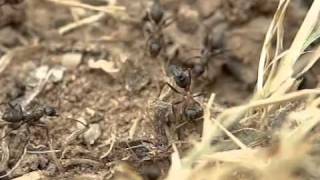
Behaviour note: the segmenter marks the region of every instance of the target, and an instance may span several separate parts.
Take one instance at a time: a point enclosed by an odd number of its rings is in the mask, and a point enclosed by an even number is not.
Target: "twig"
[[[51,150],[37,151],[32,151],[28,150],[27,153],[30,154],[43,154],[52,153],[53,151],[53,153],[57,152],[61,152],[61,150]]]
[[[10,63],[13,58],[15,54],[15,51],[13,50],[9,50],[6,54],[1,57],[0,62],[0,73],[2,73]]]
[[[6,142],[6,138],[3,138],[1,144],[2,154],[0,164],[0,170],[6,169],[8,164],[10,153],[7,141]],[[2,137],[6,136],[6,130],[9,127],[5,126],[2,132],[1,138]]]
[[[243,143],[235,136],[224,127],[223,126],[222,124],[214,119],[212,119],[212,123],[213,122],[223,131],[228,135],[230,139],[242,149],[248,149],[248,147]]]
[[[101,156],[100,155],[100,159],[102,159],[108,156],[111,152],[113,148],[116,141],[116,138],[114,134],[112,134],[110,147],[109,147],[108,151]]]
[[[71,159],[65,160],[64,164],[64,168],[65,167],[76,165],[80,165],[83,164],[90,165],[95,167],[99,167],[103,165],[103,164],[97,161],[89,159],[75,158],[76,159]]]
[[[101,12],[100,13],[84,18],[75,22],[73,22],[64,26],[59,28],[58,32],[60,33],[58,34],[64,35],[66,33],[71,31],[72,30],[88,24],[94,23],[94,22],[98,21],[104,17],[105,17],[105,13]]]
[[[129,139],[133,139],[133,137],[136,131],[137,127],[138,126],[140,121],[141,121],[141,118],[137,117],[139,118],[134,119],[133,123],[129,131]]]

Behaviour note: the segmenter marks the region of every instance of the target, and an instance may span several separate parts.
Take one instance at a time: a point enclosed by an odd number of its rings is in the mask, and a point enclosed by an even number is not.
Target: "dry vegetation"
[[[0,26],[0,88],[1,116],[0,179],[34,180],[41,179],[130,179],[134,180],[173,179],[261,180],[280,179],[286,180],[309,179],[320,179],[320,158],[319,139],[320,104],[318,84],[318,76],[313,73],[319,69],[320,48],[319,44],[320,28],[320,0],[311,2],[294,0],[238,0],[193,0],[185,1],[165,0],[161,1],[101,0],[25,0],[19,1],[2,0]],[[22,125],[6,120],[7,102],[14,102],[21,106],[22,119],[28,117],[33,120]],[[159,12],[151,9],[158,1],[165,10],[158,23]],[[204,113],[202,118],[192,118],[200,107]],[[180,71],[178,67],[182,67],[182,75],[193,80],[176,79]],[[36,108],[41,109],[41,120],[33,116]],[[53,106],[59,116],[48,109],[48,105]],[[19,113],[14,105],[14,115]],[[184,110],[191,107],[191,111]]]

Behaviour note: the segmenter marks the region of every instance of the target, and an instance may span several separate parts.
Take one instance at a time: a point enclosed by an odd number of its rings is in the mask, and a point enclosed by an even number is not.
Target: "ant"
[[[169,25],[173,23],[173,20],[169,18],[164,17],[165,13],[163,8],[160,3],[159,0],[154,0],[152,5],[151,8],[147,12],[143,19],[145,23],[145,32],[147,33],[148,37],[147,41],[146,42],[146,48],[148,51],[151,57],[156,57],[158,56],[165,45],[165,41],[164,36],[162,30],[169,26]]]
[[[201,118],[203,115],[203,109],[200,103],[195,100],[194,97],[200,96],[198,95],[193,95],[191,91],[191,69],[186,69],[186,70],[179,66],[175,65],[170,65],[169,70],[172,75],[177,86],[183,89],[183,93],[179,91],[170,84],[166,83],[173,91],[179,94],[183,95],[183,100],[177,101],[172,104],[177,105],[181,104],[181,108],[178,108],[178,114],[182,116],[181,117],[182,119],[186,119],[188,121],[192,121]]]
[[[47,128],[44,123],[40,121],[41,118],[45,116],[51,117],[55,117],[59,116],[59,115],[54,107],[48,106],[40,106],[33,109],[29,111],[24,111],[21,105],[17,103],[15,104],[14,105],[12,102],[8,102],[8,107],[5,111],[2,116],[2,120],[6,121],[9,125],[14,127],[13,130],[20,128],[22,125],[27,124],[27,131],[30,132],[29,126],[35,126],[42,127],[46,128],[46,129],[48,135],[48,130]],[[9,133],[3,137],[1,137],[1,139],[5,138]]]
[[[49,136],[49,131],[47,127],[44,123],[39,120],[44,117],[57,117],[60,115],[59,114],[55,108],[51,106],[39,106],[32,109],[28,111],[23,110],[22,105],[17,103],[13,104],[12,102],[8,102],[8,107],[5,111],[2,116],[2,120],[7,121],[8,125],[14,127],[13,130],[18,129],[23,125],[26,124],[27,126],[27,130],[30,134],[30,126],[42,127],[45,128],[47,136]],[[83,126],[88,127],[88,125],[82,122],[75,119],[70,118],[70,120],[72,120],[81,123]],[[4,136],[0,138],[1,139],[2,139],[9,135],[9,133]]]
[[[46,133],[46,138],[49,142],[49,146],[51,150],[52,148],[52,144],[50,136],[48,127],[45,123],[40,121],[43,117],[57,117],[60,115],[59,114],[55,108],[51,106],[39,105],[36,107],[31,108],[28,110],[24,110],[21,104],[9,102],[7,108],[2,115],[2,120],[8,123],[7,125],[12,129],[10,130],[16,130],[20,128],[21,126],[26,125],[26,129],[28,134],[26,142],[24,146],[24,149],[26,149],[29,143],[31,135],[30,127],[40,127],[45,129]],[[76,121],[80,123],[88,129],[88,125],[78,120],[70,118],[70,120],[72,120]],[[11,133],[9,131],[8,133],[1,137],[0,139],[4,139],[6,137]],[[56,162],[58,167],[60,171],[62,171],[62,167],[60,166],[59,162]],[[0,176],[0,180],[3,177],[8,176],[8,174]]]
[[[200,55],[199,56],[195,56],[188,59],[195,59],[193,58],[199,59],[199,61],[192,65],[192,72],[194,76],[198,77],[202,75],[205,71],[208,66],[209,60],[214,57],[223,53],[227,51],[222,49],[222,45],[220,41],[215,41],[213,37],[210,33],[206,33],[206,34],[202,42],[202,46],[203,46],[200,51]]]
[[[46,131],[46,136],[47,140],[51,140],[49,137],[49,132],[48,128],[44,123],[40,122],[40,119],[45,116],[52,117],[57,117],[58,115],[56,109],[50,106],[40,106],[28,111],[23,110],[23,107],[18,103],[12,104],[14,103],[10,102],[9,101],[8,106],[2,115],[2,120],[8,123],[8,127],[13,131],[19,129],[22,125],[26,125],[27,135],[26,141],[23,146],[24,147],[24,151],[26,151],[28,145],[29,145],[31,134],[30,128],[31,126],[44,128]],[[9,176],[11,170],[7,174],[0,176],[0,179]],[[12,132],[8,132],[8,133],[1,137],[0,139],[3,139],[8,136]],[[20,158],[23,158],[23,155],[21,155]],[[49,142],[49,144],[51,150],[51,145]]]

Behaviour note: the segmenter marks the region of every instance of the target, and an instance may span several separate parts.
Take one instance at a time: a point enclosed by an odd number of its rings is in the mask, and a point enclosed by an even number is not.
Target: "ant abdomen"
[[[185,117],[186,115],[187,120],[195,120],[202,117],[203,115],[203,109],[199,104],[195,104],[191,106],[187,106],[184,111]]]
[[[5,111],[3,115],[2,114],[2,119],[5,121],[14,123],[19,122],[23,119],[23,115],[22,112],[9,111]]]

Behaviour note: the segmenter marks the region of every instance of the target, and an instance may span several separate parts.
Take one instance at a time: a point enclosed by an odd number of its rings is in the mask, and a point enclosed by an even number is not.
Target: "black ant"
[[[14,104],[12,102],[8,102],[8,107],[5,111],[2,116],[2,120],[6,121],[7,122],[9,126],[13,126],[14,128],[12,129],[17,129],[21,127],[22,125],[26,124],[28,132],[30,132],[29,127],[31,126],[44,127],[48,136],[48,129],[46,125],[42,122],[41,123],[40,119],[46,116],[49,117],[56,117],[60,116],[55,107],[50,106],[38,106],[32,109],[27,111],[23,110],[22,106],[18,103]],[[82,122],[75,119],[70,119],[78,122],[87,127],[87,125]],[[8,134],[3,137],[1,137],[1,139],[5,138]]]
[[[48,141],[51,140],[49,136],[49,132],[48,128],[45,124],[40,121],[41,118],[45,116],[54,117],[58,116],[56,109],[50,106],[40,106],[29,111],[25,111],[20,104],[16,103],[9,102],[7,108],[2,115],[2,120],[8,123],[8,127],[12,130],[16,130],[20,128],[21,126],[25,125],[28,134],[27,135],[26,141],[23,146],[25,152],[30,141],[31,133],[30,128],[31,126],[44,128],[46,131],[46,137]],[[12,172],[10,171],[9,170],[10,173],[0,176],[0,179],[8,176]],[[8,133],[1,137],[0,139],[3,139],[8,136],[11,132],[8,132]],[[20,158],[24,158],[22,154]],[[49,142],[49,144],[51,150],[51,145]]]
[[[13,104],[12,102],[9,102],[7,108],[2,115],[2,120],[8,123],[7,125],[12,129],[10,130],[16,130],[20,128],[21,126],[26,125],[27,134],[28,133],[26,142],[24,146],[25,150],[26,149],[28,144],[29,144],[31,134],[30,127],[40,127],[45,129],[46,133],[46,137],[49,142],[50,150],[52,147],[51,140],[48,127],[45,123],[40,121],[43,117],[56,117],[60,116],[55,107],[50,106],[43,106],[39,105],[36,107],[31,108],[28,110],[24,110],[21,104],[17,103]],[[88,129],[88,125],[82,122],[75,119],[70,119],[78,122],[85,126]],[[1,137],[0,139],[3,139],[8,136],[11,132],[10,132]],[[6,175],[2,176],[0,176],[0,180],[3,177],[8,176]],[[59,170],[62,170],[60,165],[58,165]]]
[[[172,74],[174,79],[177,86],[183,89],[183,93],[179,91],[170,84],[166,83],[173,91],[179,94],[182,94],[184,98],[181,100],[172,104],[177,105],[181,104],[181,108],[178,108],[178,113],[182,118],[187,120],[188,121],[192,121],[201,118],[203,115],[203,109],[200,103],[193,98],[200,95],[193,95],[190,88],[191,84],[191,69],[186,69],[186,70],[179,66],[175,65],[171,65],[169,68],[170,73]]]
[[[145,27],[145,31],[148,35],[148,38],[146,42],[146,48],[151,56],[152,57],[157,57],[165,46],[165,41],[164,36],[162,30],[170,25],[173,21],[172,19],[164,17],[165,13],[159,1],[160,0],[154,0],[152,5],[150,9],[146,14],[143,19],[144,22],[146,22]]]
[[[202,43],[202,47],[200,51],[200,55],[189,58],[190,59],[195,59],[193,58],[199,59],[199,61],[192,65],[192,74],[197,77],[201,76],[205,71],[208,66],[209,61],[210,59],[227,51],[222,49],[222,44],[218,41],[214,41],[214,40],[213,36],[209,33],[206,33],[206,35],[203,40]]]
[[[29,111],[24,111],[21,105],[17,103],[13,104],[12,102],[8,102],[8,107],[5,111],[2,116],[2,120],[6,121],[9,125],[15,127],[12,129],[17,129],[21,127],[22,125],[27,124],[27,129],[29,132],[29,127],[32,126],[44,127],[46,128],[45,124],[40,121],[41,118],[45,116],[51,117],[55,117],[59,116],[55,108],[54,108],[50,106],[40,106],[33,109]],[[8,134],[3,137],[1,137],[1,139],[7,136]]]

